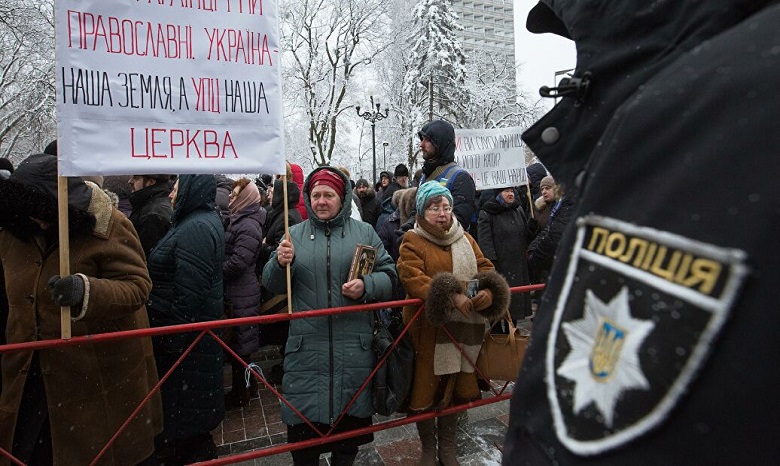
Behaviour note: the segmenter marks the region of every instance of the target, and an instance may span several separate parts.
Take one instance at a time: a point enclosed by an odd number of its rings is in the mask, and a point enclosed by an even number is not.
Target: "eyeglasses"
[[[451,213],[452,211],[452,207],[450,206],[441,207],[435,206],[437,207],[430,207],[426,209],[428,211],[437,214],[437,215],[443,212],[444,213]]]

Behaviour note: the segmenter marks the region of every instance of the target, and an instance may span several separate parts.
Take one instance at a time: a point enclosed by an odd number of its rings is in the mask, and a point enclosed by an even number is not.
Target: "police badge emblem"
[[[711,345],[725,321],[747,271],[744,252],[710,245],[676,235],[603,217],[589,216],[578,220],[576,241],[554,316],[546,353],[547,391],[557,435],[562,444],[578,455],[594,455],[625,444],[661,423],[683,393],[709,354]]]

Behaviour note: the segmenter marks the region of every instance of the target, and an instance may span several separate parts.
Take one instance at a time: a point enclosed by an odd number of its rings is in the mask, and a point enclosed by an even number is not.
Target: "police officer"
[[[707,2],[607,2],[603,0],[543,0],[529,13],[528,28],[534,32],[553,32],[575,40],[579,57],[572,79],[545,94],[564,97],[558,105],[524,134],[524,139],[569,193],[579,195],[571,221],[561,243],[535,323],[534,335],[511,402],[509,427],[504,448],[504,464],[732,464],[752,459],[767,464],[780,463],[780,449],[773,433],[780,432],[777,415],[780,355],[777,266],[780,261],[780,188],[777,149],[780,145],[780,88],[766,77],[780,73],[780,4],[769,0],[711,0]]]

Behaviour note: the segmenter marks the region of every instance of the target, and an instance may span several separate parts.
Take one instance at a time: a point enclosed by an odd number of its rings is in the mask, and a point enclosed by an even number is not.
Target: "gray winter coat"
[[[371,225],[350,218],[352,202],[344,202],[341,211],[330,221],[321,221],[313,214],[308,194],[311,175],[325,168],[339,174],[348,182],[340,172],[326,166],[312,172],[304,185],[304,199],[309,215],[309,219],[289,229],[296,257],[291,265],[293,312],[352,305],[362,302],[388,300],[392,294],[393,284],[397,277],[394,264]],[[375,357],[371,347],[373,322],[372,313],[362,312],[290,321],[289,337],[285,350],[283,388],[284,397],[312,422],[331,424],[335,421],[373,369]],[[373,273],[364,276],[365,294],[361,302],[342,296],[341,288],[347,277],[355,247],[359,243],[375,246],[378,251]],[[263,285],[275,293],[286,293],[285,269],[279,266],[274,250],[263,272]],[[369,417],[374,413],[369,389],[363,392],[349,410],[348,415],[361,418]],[[289,425],[301,424],[303,420],[282,404],[282,420]]]

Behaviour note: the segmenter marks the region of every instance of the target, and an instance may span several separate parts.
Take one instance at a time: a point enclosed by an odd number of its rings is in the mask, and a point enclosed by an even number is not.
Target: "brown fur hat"
[[[411,215],[415,208],[415,200],[417,189],[418,188],[414,187],[412,188],[404,189],[400,189],[393,193],[392,202],[399,210],[401,223],[405,222]]]

